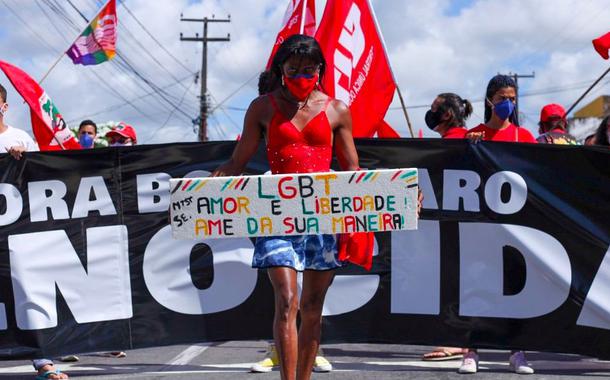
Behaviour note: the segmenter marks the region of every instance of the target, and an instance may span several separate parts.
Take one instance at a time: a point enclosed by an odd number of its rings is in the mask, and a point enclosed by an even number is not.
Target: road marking
[[[210,343],[203,343],[190,346],[184,350],[168,362],[161,370],[164,370],[171,366],[181,365],[185,365],[191,362],[195,358],[200,355],[210,347],[213,345]]]

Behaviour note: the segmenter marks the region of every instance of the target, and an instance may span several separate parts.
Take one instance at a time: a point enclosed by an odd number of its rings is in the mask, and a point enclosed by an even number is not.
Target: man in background
[[[539,136],[537,139],[538,143],[549,144],[578,145],[577,139],[567,132],[567,124],[565,108],[558,104],[549,104],[544,106],[541,110],[539,125]]]

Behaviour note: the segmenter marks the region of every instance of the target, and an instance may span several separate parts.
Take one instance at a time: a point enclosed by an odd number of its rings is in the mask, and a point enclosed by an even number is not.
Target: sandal
[[[438,361],[455,360],[463,358],[463,351],[457,352],[452,352],[450,348],[439,348],[423,355],[421,361]]]

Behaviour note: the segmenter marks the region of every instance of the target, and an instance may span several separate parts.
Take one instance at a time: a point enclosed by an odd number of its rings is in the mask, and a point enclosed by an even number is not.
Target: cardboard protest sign
[[[392,169],[363,171],[228,177],[180,179],[170,179],[171,200],[170,212],[173,237],[179,239],[270,236],[364,232],[374,232],[417,229],[417,192],[418,176],[417,169]]]

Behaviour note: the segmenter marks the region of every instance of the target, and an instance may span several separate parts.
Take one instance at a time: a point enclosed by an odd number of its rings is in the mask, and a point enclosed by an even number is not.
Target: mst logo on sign
[[[334,64],[335,98],[343,101],[349,106],[354,98],[350,96],[350,91],[352,83],[352,73],[358,66],[363,56],[366,44],[365,36],[361,24],[361,11],[355,2],[351,7],[346,18],[342,31],[339,38],[339,45],[334,54]]]

